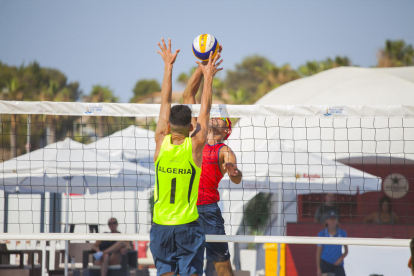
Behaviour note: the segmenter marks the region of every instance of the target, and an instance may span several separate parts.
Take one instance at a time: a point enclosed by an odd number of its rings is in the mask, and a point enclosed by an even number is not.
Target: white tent
[[[67,138],[63,141],[51,144],[41,149],[17,157],[0,164],[0,189],[10,193],[29,194],[28,196],[21,195],[28,200],[21,207],[26,209],[31,203],[30,198],[36,198],[36,193],[66,193],[65,208],[71,212],[71,223],[97,223],[103,220],[106,221],[113,212],[117,212],[119,216],[123,216],[126,221],[131,221],[131,226],[136,220],[136,213],[141,211],[145,213],[143,217],[145,224],[148,210],[149,191],[154,181],[154,172],[135,163],[124,161],[111,161],[108,152],[101,152],[95,149],[85,149],[83,144]],[[68,199],[70,194],[79,194],[83,196],[77,196],[75,201]],[[25,219],[19,223],[29,223],[33,218],[29,217]],[[78,203],[69,205],[72,201]],[[122,224],[122,217],[118,219]],[[81,228],[86,230],[86,226]]]
[[[91,193],[120,188],[136,187],[141,186],[146,187],[150,186],[151,179],[150,175],[153,174],[150,170],[135,163],[111,160],[107,153],[92,149],[86,149],[83,144],[79,143],[68,138],[63,141],[51,144],[41,149],[25,154],[2,163],[0,167],[0,188],[10,192],[30,193],[55,192],[66,192],[66,180],[71,177],[70,193],[86,193],[87,188]]]
[[[234,129],[234,136],[243,138],[229,140],[229,145],[238,156],[238,162],[242,167],[243,175],[243,187],[247,189],[254,189],[267,191],[278,189],[278,183],[282,183],[283,190],[294,190],[297,194],[319,193],[329,191],[342,193],[355,194],[358,190],[362,192],[371,191],[379,191],[381,182],[378,177],[363,172],[343,164],[326,158],[322,155],[314,152],[296,151],[288,143],[281,141],[276,142],[278,131],[267,131],[266,136],[260,137],[260,133],[254,132],[255,140],[248,138],[243,139],[244,136],[248,136],[249,132],[254,130],[249,128],[242,127]],[[242,118],[239,126],[244,122]]]
[[[153,157],[155,149],[154,131],[141,128],[131,125],[131,126],[96,141],[85,146],[86,148],[95,149],[102,153],[109,154],[110,160],[119,161],[127,161],[137,163],[142,166],[153,169]]]
[[[70,202],[69,197],[71,193],[82,194],[88,193],[123,191],[128,190],[135,191],[134,202],[136,202],[138,188],[147,192],[152,183],[151,176],[153,173],[147,168],[142,167],[135,163],[119,160],[111,160],[106,151],[101,153],[97,149],[87,149],[81,144],[68,138],[63,141],[51,144],[43,148],[12,159],[2,163],[0,170],[0,188],[8,192],[31,193],[42,193],[47,192],[62,193],[66,194],[65,214],[66,212],[65,224],[66,231],[69,231],[69,218]],[[84,213],[84,216],[79,216],[79,212],[76,217],[86,217],[86,211],[92,206],[85,206],[85,209],[77,210],[77,206],[72,206],[72,210]],[[137,207],[136,205],[134,220],[136,226],[137,224]],[[65,258],[65,272],[67,272],[67,258]],[[68,241],[66,241],[66,257],[67,255],[67,245]],[[138,232],[137,226],[135,232]]]
[[[271,91],[254,104],[297,105],[317,105],[330,107],[334,106],[361,105],[389,106],[391,105],[402,106],[414,104],[414,66],[410,67],[388,68],[371,68],[341,67],[321,72],[315,75],[290,82]],[[310,148],[317,148],[316,151],[333,160],[363,156],[380,156],[414,159],[414,152],[407,146],[409,141],[414,139],[414,134],[404,127],[411,127],[411,119],[404,119],[392,117],[388,118],[378,118],[373,114],[373,118],[357,119],[336,118],[328,117],[323,119],[319,118],[297,118],[290,120],[279,120],[280,125],[287,128],[281,129],[280,134],[289,127],[296,127],[291,140],[295,140],[295,147],[305,151]],[[332,137],[318,143],[315,139],[322,139],[326,137]]]
[[[341,67],[321,72],[312,76],[293,81],[279,87],[269,92],[254,104],[295,105],[338,105],[342,106],[351,105],[409,105],[414,103],[414,66],[410,67],[390,68],[373,68]]]

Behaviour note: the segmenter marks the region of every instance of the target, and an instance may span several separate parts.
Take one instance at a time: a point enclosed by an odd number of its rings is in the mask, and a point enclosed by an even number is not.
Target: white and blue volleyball
[[[203,61],[207,61],[209,58],[210,52],[214,52],[213,53],[212,59],[216,56],[218,52],[219,46],[217,39],[213,36],[209,34],[201,34],[195,38],[192,45],[192,49],[195,56],[199,59]]]

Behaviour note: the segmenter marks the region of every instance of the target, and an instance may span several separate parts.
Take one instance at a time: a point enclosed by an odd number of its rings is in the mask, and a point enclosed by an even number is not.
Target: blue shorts
[[[221,211],[216,202],[210,204],[202,205],[198,205],[199,221],[200,225],[204,231],[205,234],[218,235],[226,235],[224,227],[224,220],[222,216]],[[226,261],[230,259],[230,254],[228,248],[228,243],[209,243],[207,242],[205,246],[207,255],[207,260],[211,261],[222,262]]]
[[[205,240],[205,236],[203,230],[197,222],[187,224],[170,226],[166,225],[152,225],[150,232],[150,248],[157,271],[158,276],[168,272],[175,272],[176,275],[190,276],[194,274],[203,275],[203,255]]]
[[[322,259],[320,261],[320,268],[323,274],[324,273],[333,273],[337,276],[346,276],[343,265],[339,265],[337,266],[333,264],[329,263]]]

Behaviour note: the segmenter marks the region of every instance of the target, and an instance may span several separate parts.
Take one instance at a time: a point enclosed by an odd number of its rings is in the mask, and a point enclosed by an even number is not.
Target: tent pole
[[[65,221],[66,219],[65,226],[65,232],[68,233],[69,231],[69,185],[70,177],[66,177],[66,216]],[[68,274],[68,250],[69,242],[67,239],[65,242],[65,256],[64,271],[64,275],[67,276]]]

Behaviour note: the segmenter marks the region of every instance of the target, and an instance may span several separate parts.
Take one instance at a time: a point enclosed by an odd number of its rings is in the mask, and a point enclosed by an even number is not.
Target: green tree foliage
[[[37,62],[30,63],[28,66],[21,65],[21,67],[9,66],[0,62],[0,82],[1,100],[30,100],[51,101],[55,101],[57,97],[58,101],[74,101],[78,100],[81,93],[78,82],[68,82],[66,76],[58,70],[54,69],[41,67]]]
[[[139,80],[136,84],[133,90],[134,96],[130,99],[130,103],[135,103],[141,98],[152,93],[161,91],[161,87],[157,80],[153,79],[150,80],[144,79],[143,80]]]
[[[0,62],[0,99],[14,101],[76,101],[81,94],[78,82],[68,82],[66,76],[58,70],[49,68],[41,67],[38,62],[33,62],[28,65],[14,66],[10,66]],[[32,150],[47,143],[54,142],[56,135],[67,135],[67,119],[59,118],[59,116],[36,116],[32,115],[32,122],[38,127],[32,127],[32,140],[31,138]],[[27,115],[20,115],[13,114],[9,115],[2,115],[2,121],[6,123],[2,129],[2,133],[7,133],[8,135],[2,137],[2,141],[3,148],[10,148],[10,155],[6,158],[15,156],[22,153],[26,142],[27,120]],[[10,136],[9,142],[3,137]]]
[[[284,65],[279,68],[265,57],[255,55],[247,57],[239,64],[236,64],[235,70],[230,70],[226,71],[226,76],[222,79],[216,77],[213,82],[213,99],[219,100],[231,104],[252,104],[268,92],[278,86],[293,80],[300,78],[300,75],[288,65]],[[181,73],[177,80],[181,84],[186,85],[189,79],[196,68],[194,66],[189,73]]]
[[[240,64],[236,64],[236,69],[227,71],[225,79],[223,80],[225,89],[221,94],[224,98],[226,93],[230,96],[230,102],[237,104],[251,104],[255,102],[268,92],[273,89],[287,82],[300,78],[300,75],[287,64],[279,67],[274,64],[265,57],[255,55],[247,57]]]
[[[305,63],[305,64],[299,67],[299,71],[301,75],[306,76],[310,76],[326,70],[342,66],[349,66],[351,65],[351,61],[346,57],[336,56],[334,59],[328,58],[326,60],[320,61],[309,61]]]
[[[101,103],[105,102],[109,103],[113,102],[114,103],[118,102],[118,97],[114,96],[114,93],[112,89],[111,89],[107,86],[96,85],[94,86],[93,86],[92,90],[88,96],[86,97],[88,102],[92,102]]]
[[[390,40],[386,40],[384,49],[380,49],[377,55],[378,62],[377,65],[379,67],[393,67],[410,66],[414,65],[414,52],[412,44],[407,45],[404,40],[398,40],[394,41]]]

